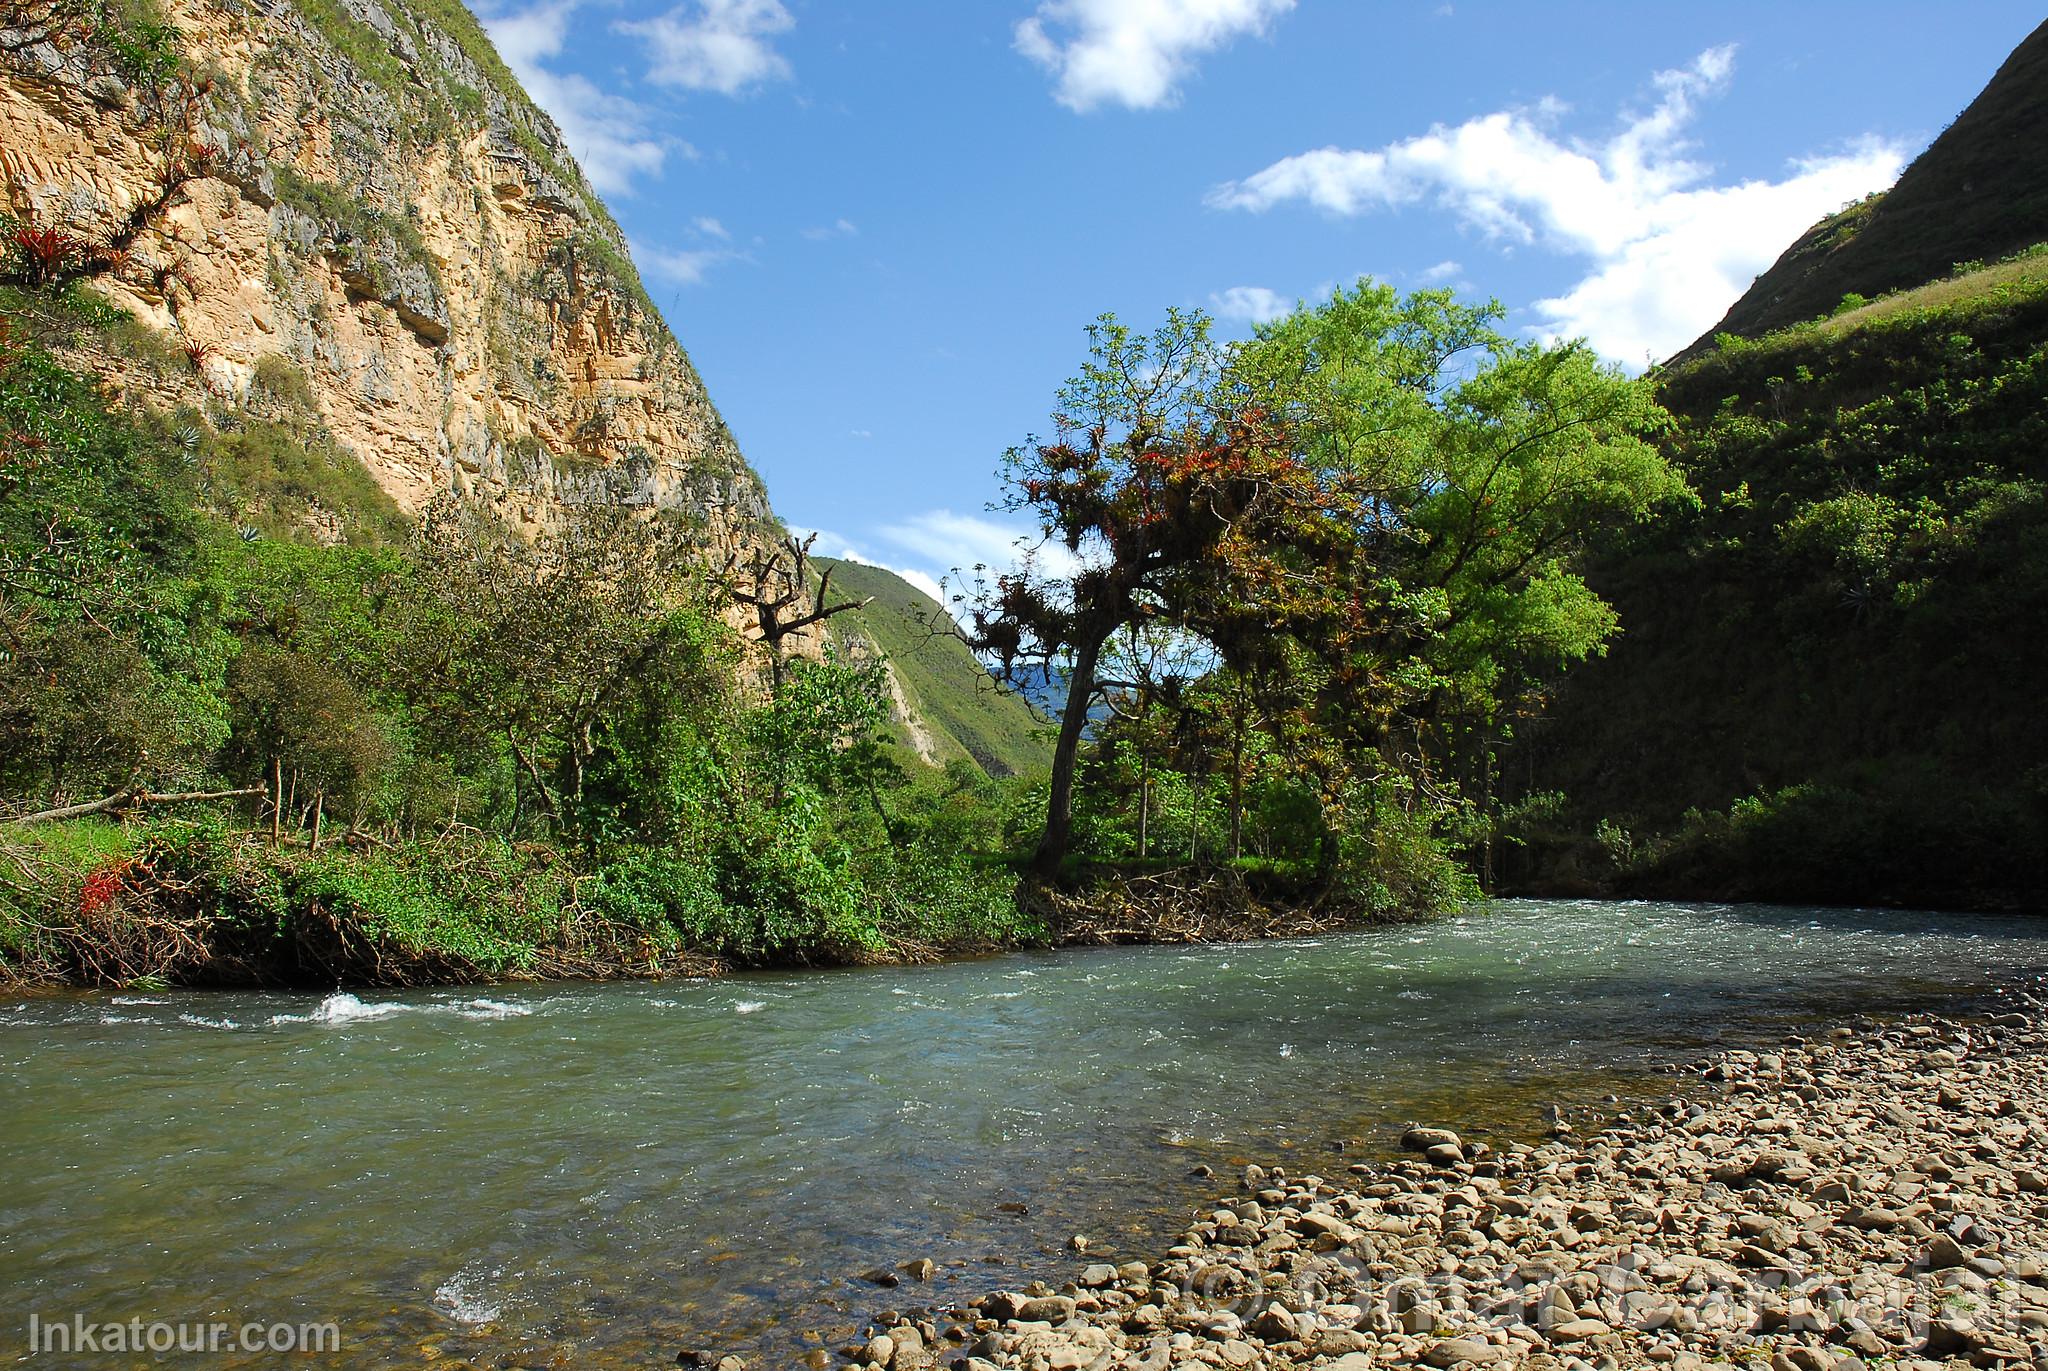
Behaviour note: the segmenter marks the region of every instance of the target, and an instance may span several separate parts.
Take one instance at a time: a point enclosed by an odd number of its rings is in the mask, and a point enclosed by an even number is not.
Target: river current
[[[1540,1107],[1655,1090],[1659,1063],[1860,1014],[1937,1003],[2048,963],[2048,922],[2012,918],[1758,907],[1510,900],[1439,923],[1269,944],[1072,950],[915,967],[757,974],[694,983],[514,986],[356,995],[174,992],[46,995],[0,1002],[0,1318],[0,1348],[25,1346],[27,1319],[332,1321],[342,1336],[341,1366],[468,1358],[480,1365],[668,1365],[684,1345],[794,1362],[810,1329],[843,1339],[875,1311],[940,1304],[1070,1270],[1074,1234],[1111,1259],[1145,1255],[1226,1181],[1190,1175],[1254,1160],[1308,1173],[1378,1154],[1411,1119],[1506,1135],[1538,1131]],[[924,1256],[939,1264],[934,1281],[881,1290],[860,1274]]]

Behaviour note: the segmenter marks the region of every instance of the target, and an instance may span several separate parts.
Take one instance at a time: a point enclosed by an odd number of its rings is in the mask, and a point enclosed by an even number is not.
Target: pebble
[[[1555,1111],[1547,1141],[1469,1147],[1449,1128],[1410,1124],[1397,1139],[1409,1159],[1344,1166],[1336,1179],[1246,1165],[1239,1195],[1201,1213],[1157,1263],[1091,1261],[1057,1294],[1044,1285],[986,1296],[957,1311],[962,1349],[948,1365],[968,1371],[1279,1371],[1391,1371],[1411,1367],[1497,1371],[1707,1371],[1736,1365],[1754,1371],[2015,1371],[2048,1363],[2048,1196],[2048,1036],[2037,1013],[1993,1017],[1994,1031],[1922,1014],[1891,1025],[1867,1018],[1760,1053],[1729,1051],[1699,1065],[1678,1097],[1588,1119],[1573,1133]],[[883,1371],[932,1367],[926,1338],[889,1327],[849,1355]],[[1898,1310],[1918,1310],[1926,1322],[1908,1326]]]

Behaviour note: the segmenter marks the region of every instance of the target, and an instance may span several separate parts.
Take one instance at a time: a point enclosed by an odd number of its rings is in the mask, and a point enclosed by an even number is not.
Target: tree
[[[1264,327],[1235,361],[1236,381],[1287,419],[1314,465],[1343,473],[1371,495],[1358,517],[1369,571],[1413,612],[1384,620],[1382,633],[1338,647],[1336,685],[1356,700],[1361,675],[1403,677],[1378,710],[1338,709],[1331,722],[1364,731],[1428,786],[1431,760],[1450,761],[1462,738],[1476,743],[1480,790],[1491,774],[1490,750],[1509,712],[1533,707],[1536,681],[1600,651],[1619,626],[1613,610],[1580,579],[1579,562],[1591,540],[1616,523],[1642,520],[1661,505],[1691,500],[1689,488],[1650,440],[1670,424],[1646,381],[1633,380],[1600,361],[1582,342],[1534,343],[1499,333],[1500,305],[1466,305],[1444,290],[1408,295],[1365,281]]]
[[[387,727],[352,681],[327,663],[290,649],[260,642],[246,646],[232,667],[228,686],[233,726],[231,747],[245,774],[272,778],[274,805],[283,806],[286,777],[292,794],[310,793],[316,808],[330,801],[349,812],[352,825],[360,821],[377,785],[397,762],[397,751]]]
[[[430,511],[420,534],[418,573],[404,592],[410,634],[403,676],[416,711],[446,733],[478,740],[494,736],[509,752],[517,774],[556,826],[589,837],[582,807],[607,718],[624,705],[638,685],[693,640],[704,619],[704,592],[692,578],[692,549],[679,527],[623,509],[588,506],[530,544],[508,537],[445,503]]]
[[[1092,361],[1060,391],[1053,441],[1030,441],[1005,455],[1012,486],[1008,506],[1035,512],[1046,537],[1063,545],[1074,569],[1063,574],[1045,571],[1037,560],[996,578],[972,609],[971,643],[996,660],[1007,677],[1063,672],[1065,701],[1052,762],[1047,816],[1031,865],[1042,875],[1058,870],[1070,848],[1075,767],[1091,707],[1108,688],[1098,672],[1111,635],[1134,624],[1162,624],[1205,640],[1226,653],[1246,643],[1251,624],[1274,625],[1322,604],[1330,573],[1350,556],[1349,491],[1304,460],[1275,416],[1224,384],[1227,356],[1211,339],[1206,316],[1171,310],[1166,323],[1149,336],[1136,334],[1106,314],[1088,329]]]
[[[757,547],[743,568],[736,553],[729,554],[721,577],[734,601],[754,610],[759,638],[769,654],[772,690],[779,694],[786,676],[785,639],[834,616],[863,608],[873,598],[832,604],[829,598],[833,569],[828,567],[821,575],[815,593],[811,593],[809,554],[818,534],[814,532],[800,540],[787,536],[772,550]]]
[[[1398,293],[1367,281],[1265,327],[1238,349],[1215,346],[1202,316],[1174,312],[1155,334],[1139,337],[1107,316],[1090,329],[1091,361],[1060,393],[1055,438],[1008,452],[1011,508],[1032,510],[1073,567],[1052,575],[1042,553],[985,587],[973,610],[972,640],[1009,674],[1059,668],[1066,698],[1036,870],[1051,872],[1069,852],[1075,764],[1094,706],[1131,686],[1103,667],[1107,645],[1137,629],[1183,635],[1209,657],[1204,685],[1179,692],[1180,734],[1216,756],[1187,774],[1221,774],[1229,787],[1229,851],[1241,851],[1247,788],[1281,756],[1340,825],[1348,806],[1362,813],[1448,811],[1465,803],[1447,767],[1462,739],[1486,732],[1532,676],[1596,653],[1617,627],[1613,612],[1578,577],[1575,560],[1598,530],[1688,493],[1648,439],[1666,421],[1646,386],[1599,362],[1583,344],[1518,342],[1498,332],[1499,305],[1464,306],[1447,292]]]

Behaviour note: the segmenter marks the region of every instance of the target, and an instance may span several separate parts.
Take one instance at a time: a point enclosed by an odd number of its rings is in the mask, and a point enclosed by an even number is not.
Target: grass
[[[395,503],[354,456],[338,448],[322,431],[309,430],[295,423],[247,419],[235,431],[214,436],[205,444],[203,464],[218,512],[237,523],[250,522],[269,535],[304,539],[309,516],[318,510],[339,520],[351,543],[392,544],[405,542],[411,527]]]
[[[79,892],[89,873],[125,862],[136,854],[134,835],[120,825],[95,817],[5,830],[0,839],[0,958],[22,959],[52,920],[52,905],[76,907]]]
[[[1668,380],[1689,385],[1688,378],[1705,375],[1725,364],[1745,369],[1750,363],[1768,359],[1802,359],[1819,366],[1825,346],[1845,347],[1862,336],[1888,332],[1917,333],[1934,326],[1959,327],[2048,303],[2048,242],[1989,265],[1966,263],[1947,276],[1846,308],[1833,315],[1787,326],[1752,339],[1728,333],[1716,335],[1715,347],[1695,357],[1676,361],[1665,373]]]
[[[815,567],[833,569],[832,595],[860,599],[874,596],[873,603],[830,621],[842,643],[849,634],[865,638],[889,660],[912,708],[941,744],[941,751],[969,757],[989,775],[997,778],[1044,770],[1049,764],[1050,748],[1044,726],[1021,697],[1000,690],[965,645],[956,638],[933,634],[926,623],[944,623],[941,605],[890,571],[851,562],[816,558]]]
[[[1842,333],[1907,314],[1941,312],[2018,303],[2048,291],[2048,243],[1988,267],[1980,267],[1884,297],[1819,322],[1818,327],[1822,333]]]
[[[421,266],[438,284],[439,270],[424,245],[417,225],[406,215],[377,210],[339,186],[305,177],[288,167],[278,167],[275,174],[278,199],[317,220],[348,234],[363,250],[354,254],[379,290],[384,290],[371,244],[388,243],[395,253]]]
[[[333,0],[297,0],[299,11],[328,43],[370,81],[388,93],[397,94],[405,89],[410,79],[408,70],[375,30],[355,19]]]

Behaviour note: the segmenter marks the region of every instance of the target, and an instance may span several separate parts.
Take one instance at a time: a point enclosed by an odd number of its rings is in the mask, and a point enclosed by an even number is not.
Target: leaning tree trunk
[[[1072,835],[1072,798],[1079,746],[1094,692],[1096,667],[1108,634],[1106,630],[1077,645],[1053,759],[1046,822],[1030,867],[1041,876],[1055,875],[1068,853]]]

